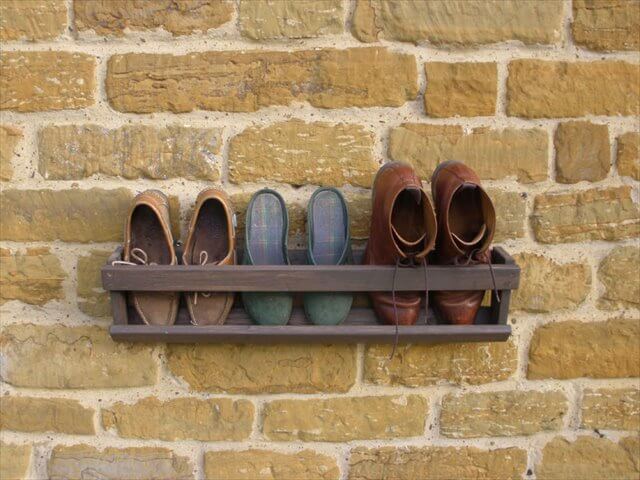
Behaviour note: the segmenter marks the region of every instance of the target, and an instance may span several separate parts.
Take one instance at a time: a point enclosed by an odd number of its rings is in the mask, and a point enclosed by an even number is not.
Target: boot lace
[[[200,252],[199,259],[199,265],[203,266],[207,263],[208,257],[208,253],[204,250]],[[197,305],[198,297],[199,294],[206,298],[208,298],[211,296],[211,292],[195,292],[194,295],[194,305]]]
[[[480,249],[475,249],[470,251],[466,257],[462,261],[457,258],[453,261],[455,265],[464,265],[487,264],[489,267],[493,288],[494,294],[498,303],[500,303],[500,296],[497,287],[495,278],[495,274],[493,269],[490,252],[488,250],[481,253]]]
[[[140,265],[144,266],[149,265],[158,265],[154,262],[149,263],[147,254],[143,249],[139,248],[133,248],[130,254],[131,258],[135,261],[116,260],[112,262],[112,265],[130,265],[135,266]]]
[[[413,258],[408,259],[407,263],[403,263],[403,258],[398,257],[396,261],[394,271],[392,283],[392,301],[394,313],[395,326],[394,341],[392,351],[388,360],[392,360],[395,354],[397,348],[399,337],[399,320],[396,302],[396,285],[398,270],[402,267],[410,267],[414,268],[418,266],[415,262]],[[429,303],[428,298],[428,281],[427,262],[424,256],[421,263],[423,268],[425,283],[425,314],[428,314]]]

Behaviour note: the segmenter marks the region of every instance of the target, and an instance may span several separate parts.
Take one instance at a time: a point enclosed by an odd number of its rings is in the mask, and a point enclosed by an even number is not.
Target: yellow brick
[[[26,52],[0,52],[0,68],[3,73],[0,77],[0,110],[12,110],[20,112],[30,112],[72,109],[78,109],[92,105],[94,101],[96,59],[88,54],[56,51]]]
[[[57,398],[40,398],[20,396],[3,396],[1,401],[2,405],[0,412],[0,429],[27,432],[53,432],[70,434],[89,435],[96,434],[93,421],[94,410],[83,406],[76,400]]]
[[[428,408],[426,399],[416,395],[407,396],[381,396],[334,398],[318,400],[277,400],[269,402],[265,407],[263,417],[263,432],[267,438],[277,441],[318,441],[341,442],[365,439],[380,439],[419,436],[423,434]]]
[[[346,392],[354,384],[356,369],[355,346],[349,345],[326,346],[322,345],[214,345],[199,344],[195,345],[170,345],[167,360],[170,371],[187,382],[193,390],[203,391],[239,393],[269,393],[292,392],[304,393],[323,392]]]
[[[538,328],[534,333],[529,350],[528,379],[566,379],[586,377],[593,378],[619,378],[640,376],[640,319],[620,319],[596,322],[565,321],[550,323]]]
[[[3,354],[2,380],[17,387],[63,389],[109,388],[120,387],[137,387],[155,384],[158,370],[157,364],[152,351],[148,346],[113,342],[105,330],[97,327],[79,327],[49,326],[29,324],[12,324],[3,328],[0,334],[0,344]]]
[[[572,0],[573,12],[572,33],[575,43],[593,50],[604,51],[627,50],[640,50],[640,3],[636,0]]]
[[[175,35],[188,35],[197,32],[206,33],[208,29],[216,28],[231,20],[234,8],[231,2],[227,0],[150,0],[142,2],[134,0],[74,0],[74,11],[75,25],[79,31],[93,30],[100,35],[123,36],[125,28],[132,31],[154,30],[161,28]]]
[[[530,1],[508,0],[456,0],[424,2],[423,0],[358,0],[355,8],[352,31],[357,38],[365,42],[374,42],[379,37],[383,38],[417,43],[425,40],[435,44],[457,44],[465,46],[519,40],[527,44],[552,43],[558,40],[562,26],[563,9],[561,0]]]
[[[459,116],[463,117],[482,116],[491,116],[495,114],[497,94],[497,67],[495,63],[456,63],[430,62],[425,65],[427,84],[424,98],[426,114],[432,117],[448,117]]]
[[[238,112],[251,112],[267,106],[288,105],[295,101],[307,101],[315,107],[330,108],[388,106],[399,106],[417,97],[417,69],[414,56],[393,52],[383,48],[357,48],[344,50],[328,49],[293,51],[204,52],[176,56],[165,54],[136,54],[114,55],[109,58],[106,82],[107,96],[114,109],[125,112],[146,113],[161,111],[188,112],[196,109]],[[146,80],[153,75],[153,83]]]
[[[469,343],[434,345],[415,345],[399,346],[392,360],[389,360],[391,346],[373,345],[366,348],[364,364],[364,377],[366,382],[383,385],[401,385],[413,387],[433,385],[442,383],[461,384],[479,384],[505,380],[514,373],[517,362],[515,345],[511,342],[504,343]]]
[[[627,186],[586,190],[574,192],[550,192],[535,196],[532,226],[536,239],[542,243],[559,243],[595,240],[618,240],[640,235],[640,210],[631,197],[631,188]]]
[[[279,0],[275,2],[268,0],[241,0],[239,6],[239,21],[242,34],[254,40],[319,37],[324,35],[341,33],[343,29],[343,2],[339,0]]]
[[[3,0],[0,4],[0,41],[21,40],[44,40],[56,38],[63,33],[67,24],[67,9],[65,0]]]
[[[619,61],[568,62],[527,59],[510,62],[507,85],[507,115],[528,118],[580,117],[586,115],[631,116],[640,114],[640,65]]]
[[[390,134],[389,145],[389,155],[391,159],[412,164],[423,180],[428,181],[438,164],[444,161],[454,159],[465,162],[483,179],[501,179],[512,176],[516,177],[520,182],[527,183],[542,181],[547,178],[548,148],[547,133],[540,129],[521,130],[510,128],[499,130],[478,128],[467,134],[463,133],[462,127],[405,123],[393,129]]]
[[[0,239],[16,241],[35,241],[58,240],[73,242],[114,242],[123,239],[124,220],[128,212],[133,195],[129,190],[122,188],[111,190],[93,188],[88,190],[73,189],[69,190],[22,190],[8,189],[0,192],[0,200],[3,210],[3,214],[0,220]]]
[[[296,120],[260,127],[252,127],[242,132],[231,140],[229,155],[229,175],[232,182],[237,183],[267,181],[283,182],[295,185],[313,184],[325,186],[340,186],[347,184],[366,187],[370,187],[379,165],[374,159],[372,150],[374,141],[373,134],[358,125],[340,124],[334,125],[322,122],[308,123]]]
[[[237,441],[247,439],[252,429],[254,410],[253,404],[247,400],[234,400],[226,398],[214,399],[178,398],[162,401],[155,397],[147,397],[133,404],[127,404],[120,402],[102,410],[102,422],[105,429],[115,428],[120,436],[129,438],[158,439],[167,441],[184,440],[215,441],[224,440]]]

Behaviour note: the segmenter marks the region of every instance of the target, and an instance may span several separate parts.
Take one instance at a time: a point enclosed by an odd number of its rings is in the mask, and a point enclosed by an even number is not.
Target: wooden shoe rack
[[[281,326],[267,326],[255,325],[241,307],[234,306],[224,325],[196,326],[190,324],[187,309],[181,305],[176,322],[173,326],[155,326],[142,324],[135,310],[127,304],[127,291],[218,292],[270,291],[285,292],[344,292],[363,293],[374,291],[391,291],[394,266],[316,266],[304,265],[305,250],[290,250],[291,266],[142,266],[112,265],[112,261],[121,259],[121,248],[117,248],[101,271],[103,286],[111,295],[113,322],[109,332],[118,341],[184,343],[276,343],[280,342],[323,343],[393,343],[396,326],[379,324],[372,308],[353,308],[344,323],[336,326],[316,326],[307,320],[301,307],[295,308],[288,324]],[[511,290],[518,288],[520,269],[509,254],[499,246],[493,249],[492,265],[500,302],[492,291],[490,306],[482,307],[473,325],[460,326],[440,324],[432,309],[425,315],[424,309],[416,325],[398,327],[399,342],[411,343],[505,341],[512,333],[507,321]],[[428,290],[490,290],[494,287],[488,265],[464,266],[446,266],[428,265]],[[399,268],[396,284],[396,291],[425,291],[424,271],[420,268]],[[354,261],[359,263],[363,250],[354,250]]]

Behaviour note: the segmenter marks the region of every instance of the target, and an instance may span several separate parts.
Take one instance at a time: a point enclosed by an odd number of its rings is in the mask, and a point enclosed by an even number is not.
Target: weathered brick
[[[512,308],[516,310],[523,310],[531,312],[552,312],[562,309],[575,308],[585,300],[591,289],[591,270],[588,264],[576,262],[566,263],[558,263],[542,255],[535,253],[526,252],[513,256],[521,269],[521,278],[520,287],[514,292]]]
[[[193,467],[187,457],[179,456],[170,450],[165,448],[146,447],[136,448],[107,448],[100,450],[88,445],[81,444],[69,446],[56,446],[53,450],[47,466],[48,479],[53,480],[85,480],[89,474],[94,478],[107,478],[115,480],[143,480],[147,479],[168,480],[190,480],[194,478]]]
[[[585,377],[598,378],[640,377],[640,319],[615,319],[601,322],[592,322],[566,321],[546,324],[534,332],[529,351],[528,379],[543,379],[548,378],[565,379]]]
[[[418,436],[423,434],[428,408],[427,400],[423,397],[415,395],[406,396],[378,396],[304,400],[277,400],[268,403],[264,409],[263,432],[268,439],[279,441],[318,441],[341,442],[366,439],[379,439]]]
[[[254,412],[253,404],[247,400],[234,400],[226,398],[201,400],[194,398],[179,398],[163,401],[153,397],[148,397],[131,404],[120,402],[102,410],[102,422],[105,429],[115,428],[120,436],[132,438],[157,439],[169,441],[180,440],[218,441],[223,440],[239,441],[247,438],[251,434]]]
[[[133,196],[129,190],[122,188],[111,190],[94,188],[86,190],[75,189],[67,190],[5,190],[0,193],[0,202],[3,207],[3,214],[0,221],[0,239],[16,241],[38,241],[57,240],[73,242],[113,242],[121,240],[123,235],[123,225]]]
[[[252,127],[245,130],[231,140],[229,155],[229,172],[230,180],[235,183],[254,182],[262,180],[290,183],[295,185],[316,184],[325,186],[349,184],[370,187],[379,165],[373,158],[373,135],[360,126],[344,124],[330,124],[322,122],[308,123],[296,120],[261,127]]]
[[[292,454],[253,449],[240,451],[225,451],[205,452],[204,457],[204,467],[205,477],[209,480],[224,480],[245,478],[255,480],[337,480],[341,474],[334,458],[308,450],[304,450],[298,453]]]
[[[626,50],[640,50],[640,5],[637,0],[573,0],[572,4],[573,10],[572,34],[575,43],[593,50],[603,51]]]
[[[600,125],[582,121],[573,121],[559,124],[555,134],[554,143],[556,151],[556,180],[561,183],[576,183],[582,181],[598,181],[606,178],[611,165],[609,135],[607,124]]]
[[[631,186],[616,187],[572,192],[555,192],[542,194],[535,196],[532,225],[536,240],[542,243],[554,243],[575,242],[591,240],[617,240],[638,236],[640,232],[640,210],[631,198]]]
[[[640,278],[638,274],[640,270],[640,251],[637,246],[615,247],[601,263],[598,270],[598,277],[606,289],[600,298],[599,304],[600,308],[609,309],[615,309],[621,307],[640,307]]]
[[[548,138],[545,131],[538,129],[521,130],[509,128],[501,130],[494,130],[486,128],[477,128],[465,135],[461,126],[448,126],[404,123],[391,131],[389,143],[389,154],[392,159],[412,164],[423,179],[429,179],[438,164],[444,161],[454,159],[462,161],[474,169],[482,179],[499,179],[514,176],[521,182],[528,183],[541,181],[547,179],[548,151]]]
[[[163,54],[136,54],[114,55],[109,58],[106,82],[107,95],[113,108],[123,112],[146,113],[161,111],[188,112],[195,109],[240,112],[251,112],[270,105],[288,105],[294,101],[307,101],[314,106],[324,108],[399,106],[417,97],[417,67],[413,56],[392,52],[383,48],[356,48],[343,50],[327,49],[288,52],[266,51],[232,52],[204,52],[178,56]]]
[[[0,343],[3,354],[3,364],[0,373],[2,380],[17,387],[48,388],[92,388],[137,387],[155,384],[158,368],[151,349],[145,346],[113,342],[105,330],[97,327],[81,327],[49,326],[29,324],[14,324],[5,326],[1,332]]]
[[[373,42],[380,36],[387,39],[418,43],[425,40],[437,45],[444,44],[474,45],[501,42],[511,40],[519,40],[526,44],[545,43],[553,43],[559,38],[562,20],[562,2],[558,0],[548,0],[544,2],[508,0],[450,0],[446,2],[425,2],[421,0],[358,0],[353,19],[353,33],[360,41]]]
[[[469,479],[486,480],[499,478],[504,479],[521,479],[526,469],[527,459],[526,451],[516,448],[490,450],[483,450],[473,447],[456,448],[452,447],[392,447],[372,448],[358,447],[351,451],[349,462],[349,480],[433,479]]]
[[[168,366],[173,374],[185,380],[193,390],[238,393],[267,393],[290,392],[308,393],[325,391],[332,392],[346,392],[354,383],[356,370],[355,347],[348,345],[327,346],[319,345],[207,345],[170,345],[168,353]]]
[[[508,239],[522,238],[525,234],[526,204],[526,194],[518,192],[506,191],[496,188],[488,188],[487,192],[493,203],[496,213],[496,230],[494,236],[494,243],[498,243]]]
[[[17,445],[1,442],[0,445],[0,478],[10,480],[27,480],[31,458],[32,447],[29,445]]]
[[[343,32],[343,5],[341,0],[280,0],[276,2],[268,0],[241,0],[239,7],[239,16],[240,28],[243,35],[255,40],[317,37],[329,34],[337,34]]]
[[[505,380],[515,372],[517,361],[517,349],[511,341],[503,343],[469,343],[434,345],[407,345],[398,347],[393,358],[389,360],[391,346],[373,345],[367,348],[364,361],[364,377],[366,382],[384,385],[401,385],[413,387],[432,385],[441,383],[462,384],[479,384]]]
[[[634,132],[628,132],[617,138],[617,165],[618,171],[621,176],[628,176],[636,180],[640,180],[640,133]]]
[[[175,35],[187,35],[197,32],[205,32],[209,29],[216,28],[231,20],[234,9],[232,3],[227,0],[154,0],[142,2],[134,0],[121,0],[117,1],[105,0],[74,0],[74,15],[76,28],[80,31],[93,30],[100,35],[124,36],[126,30],[134,31],[163,29]]]
[[[174,239],[184,238],[182,234],[185,233],[181,230],[183,230],[180,201],[178,195],[168,195],[168,199],[170,220],[170,226],[172,234],[174,237]]]
[[[424,97],[426,115],[433,117],[447,117],[458,116],[465,117],[494,115],[496,107],[497,91],[497,63],[460,63],[428,62],[425,66],[427,85]]]
[[[458,395],[448,394],[443,399],[440,420],[440,431],[445,437],[462,438],[470,438],[492,436],[507,436],[530,435],[543,431],[563,429],[563,417],[567,411],[567,400],[560,392],[513,391],[499,392],[469,393]]]
[[[0,181],[7,181],[12,179],[13,175],[13,168],[12,163],[16,153],[16,149],[23,137],[22,131],[15,127],[7,125],[0,125]]]
[[[46,179],[61,180],[82,179],[97,174],[135,179],[140,178],[163,179],[179,177],[193,180],[197,179],[215,181],[219,180],[221,164],[221,130],[214,128],[190,128],[177,125],[161,128],[150,126],[125,126],[115,129],[104,128],[96,125],[47,126],[39,132],[39,171]]]
[[[372,204],[371,191],[361,192],[352,192],[343,192],[346,200],[350,221],[350,232],[352,239],[356,240],[368,238],[370,231],[370,225]]]
[[[78,109],[94,104],[95,76],[96,59],[88,54],[56,51],[22,52],[0,52],[0,68],[4,74],[0,78],[0,110],[14,110],[20,112],[29,112],[70,109]]]
[[[89,435],[95,434],[95,429],[93,421],[94,409],[84,407],[76,400],[57,398],[44,398],[9,396],[3,396],[1,401],[2,405],[0,412],[0,429],[27,432],[53,432],[70,434]]]
[[[57,256],[50,253],[48,248],[29,248],[24,252],[12,252],[5,248],[0,249],[0,304],[13,300],[18,300],[30,304],[43,305],[49,301],[64,299],[62,284],[67,275],[62,268]]]
[[[632,480],[637,479],[640,471],[634,463],[633,458],[621,444],[617,444],[608,439],[580,436],[573,442],[561,437],[557,437],[546,444],[542,452],[542,457],[535,470],[537,479],[544,480],[552,480],[574,478],[612,479],[621,480],[625,479]]]
[[[640,472],[640,436],[636,435],[623,438],[619,441],[619,445],[626,451],[632,460],[635,464],[636,470]]]
[[[63,33],[67,24],[67,12],[65,0],[3,0],[0,4],[0,41],[21,40],[43,40],[55,38]]]
[[[591,429],[608,429],[619,430],[640,431],[640,392],[637,388],[617,389],[588,389],[584,391],[582,402],[582,420],[581,427]]]
[[[77,259],[77,277],[76,288],[78,299],[78,306],[81,311],[86,314],[95,317],[106,317],[111,315],[110,299],[108,293],[102,289],[101,269],[106,263],[111,252],[104,250],[93,250],[87,255],[80,255]]]
[[[507,85],[507,94],[508,100],[507,115],[528,118],[577,117],[585,115],[638,115],[640,111],[640,84],[637,80],[640,73],[640,66],[621,61],[567,62],[528,59],[510,61]]]

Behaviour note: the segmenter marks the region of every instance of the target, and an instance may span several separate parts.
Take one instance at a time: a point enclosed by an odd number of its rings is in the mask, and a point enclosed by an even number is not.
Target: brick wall
[[[81,469],[129,479],[136,464],[141,479],[153,472],[168,478],[350,479],[415,478],[637,478],[640,468],[640,341],[639,214],[640,4],[637,0],[481,1],[293,0],[121,0],[3,0],[0,4],[0,156],[1,200],[0,257],[2,478],[79,478]],[[350,205],[354,238],[367,238],[371,179],[382,162],[400,160],[412,163],[426,181],[440,160],[460,158],[477,170],[494,198],[499,215],[497,240],[516,255],[524,273],[510,316],[515,334],[509,343],[402,346],[391,363],[387,346],[183,346],[115,344],[108,338],[109,306],[99,282],[99,267],[121,238],[123,218],[132,195],[148,187],[160,188],[171,196],[174,233],[183,231],[195,196],[204,186],[217,185],[228,191],[241,212],[253,191],[270,184],[282,192],[291,209],[293,242],[303,239],[305,202],[318,184],[342,186]]]

